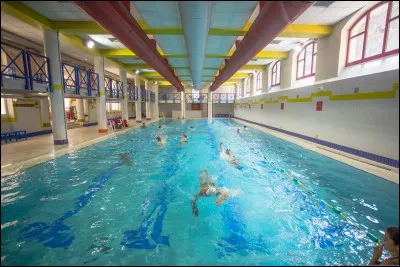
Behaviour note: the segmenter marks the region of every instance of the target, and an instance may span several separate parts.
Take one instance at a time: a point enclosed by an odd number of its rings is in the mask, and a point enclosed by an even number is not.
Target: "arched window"
[[[355,22],[351,27],[349,31],[346,62],[346,66],[350,66],[394,54],[399,53],[399,41],[398,37],[399,27],[399,5],[398,1],[384,1],[379,3],[370,9]]]
[[[280,85],[280,81],[281,67],[281,63],[282,62],[278,61],[277,62],[276,61],[272,67],[271,80],[271,86],[275,86]]]
[[[259,71],[257,75],[256,86],[257,84],[256,88],[257,88],[256,90],[258,91],[262,89],[262,71]]]
[[[304,47],[302,49],[299,53],[297,57],[297,74],[296,76],[297,80],[313,76],[315,75],[316,63],[317,47],[317,43],[315,42],[310,42]]]
[[[248,94],[250,93],[250,78],[248,78],[247,77],[245,86],[246,94]]]
[[[241,96],[242,96],[242,82],[239,82],[238,85],[238,95]]]

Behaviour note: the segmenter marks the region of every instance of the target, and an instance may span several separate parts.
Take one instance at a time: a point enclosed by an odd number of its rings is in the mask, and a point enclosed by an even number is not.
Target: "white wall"
[[[129,118],[137,116],[136,115],[135,103],[133,102],[128,102],[128,116]]]
[[[280,110],[280,104],[263,104],[264,108],[260,108],[261,104],[252,104],[250,110],[246,104],[242,108],[236,106],[234,112],[235,117],[241,118],[255,122],[315,138],[318,134],[319,139],[383,156],[398,160],[399,156],[399,94],[397,89],[396,98],[372,100],[330,101],[328,97],[314,97],[311,102],[299,103],[289,103],[284,100],[284,110]],[[347,79],[332,81],[290,90],[282,90],[278,92],[264,94],[260,96],[240,99],[239,104],[250,100],[269,99],[276,99],[280,96],[287,96],[291,98],[302,97],[309,97],[312,92],[317,92],[319,87],[323,86],[325,90],[331,90],[333,95],[354,93],[355,88],[359,89],[359,93],[385,91],[391,91],[394,83],[398,83],[399,79],[398,69],[366,76],[360,76]],[[319,100],[323,101],[323,111],[316,112],[316,103]]]
[[[172,117],[172,110],[181,110],[181,103],[175,103],[167,104],[159,103],[159,113],[163,112],[166,118],[167,117]],[[186,105],[188,105],[187,103]]]
[[[234,105],[232,104],[220,104],[214,103],[216,104],[213,104],[213,116],[214,118],[216,114],[228,114],[232,113],[233,114]]]

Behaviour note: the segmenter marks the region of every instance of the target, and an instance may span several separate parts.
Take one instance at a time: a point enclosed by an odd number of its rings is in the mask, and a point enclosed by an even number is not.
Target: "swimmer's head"
[[[217,191],[215,187],[211,187],[207,189],[209,190],[206,191],[206,195],[211,196],[209,195],[214,195],[218,192]]]
[[[161,141],[162,140],[161,137],[157,137],[157,139],[156,137],[157,141]]]
[[[245,128],[247,128],[246,124],[244,127]]]
[[[187,138],[187,137],[186,133],[185,135],[182,136],[186,138]]]
[[[162,126],[163,125],[159,125],[158,128],[161,128]]]
[[[231,151],[230,149],[226,149],[226,154],[230,155]]]

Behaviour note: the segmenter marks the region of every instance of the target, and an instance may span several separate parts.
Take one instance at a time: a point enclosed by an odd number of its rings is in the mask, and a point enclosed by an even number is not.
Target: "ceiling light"
[[[158,81],[156,81],[155,84],[158,84]]]
[[[136,70],[136,72],[134,73],[139,74],[140,70]]]
[[[94,46],[94,42],[90,40],[88,40],[85,42],[87,47],[89,48],[93,48]]]

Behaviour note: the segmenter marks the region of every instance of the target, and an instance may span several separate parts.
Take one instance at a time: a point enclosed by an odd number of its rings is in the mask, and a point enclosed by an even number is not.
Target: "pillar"
[[[104,69],[104,57],[102,56],[95,56],[94,59],[94,65],[95,71],[99,76],[99,94],[96,98],[97,115],[98,125],[98,131],[99,133],[103,133],[108,132],[107,124],[106,107],[105,90]]]
[[[52,79],[52,92],[50,92],[51,109],[52,117],[52,126],[53,140],[55,145],[68,144],[67,131],[64,103],[64,92],[62,83],[61,64],[61,60],[59,47],[59,36],[58,32],[48,29],[44,29],[43,33],[44,35],[44,41],[45,55],[49,58],[50,62],[50,68],[49,72]]]
[[[185,95],[183,91],[181,91],[181,113],[180,117],[182,118],[184,117],[185,109],[186,108],[185,105]]]
[[[84,106],[83,99],[76,99],[77,118],[77,122],[83,122],[85,121],[84,112]]]
[[[213,116],[212,115],[213,110],[212,109],[213,102],[212,101],[212,92],[209,92],[208,95],[208,119],[212,119]]]
[[[151,120],[151,104],[150,99],[147,99],[146,103],[145,101],[146,109],[146,120]],[[145,88],[149,91],[151,91],[151,85],[150,81],[147,81],[146,79],[145,84]]]
[[[88,99],[83,99],[84,113],[85,118],[89,116],[89,110]]]
[[[49,107],[48,98],[44,98],[40,100],[41,112],[42,128],[45,127],[49,127],[51,126],[50,121]]]
[[[159,117],[159,89],[158,84],[154,84],[153,86],[153,90],[155,94],[155,102],[153,108],[153,112],[152,114],[154,119],[158,119]]]
[[[140,76],[141,75],[137,74],[135,76],[135,84],[137,88],[137,93],[136,110],[136,122],[139,123],[141,122],[142,118],[141,102],[142,98],[141,95],[140,80]]]
[[[128,109],[128,91],[127,76],[126,71],[124,68],[120,68],[119,70],[121,82],[122,82],[123,99],[122,102],[122,119],[127,121],[129,120]]]

